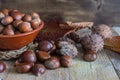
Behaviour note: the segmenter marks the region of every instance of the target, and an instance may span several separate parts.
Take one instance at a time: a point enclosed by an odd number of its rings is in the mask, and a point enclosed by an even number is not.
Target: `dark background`
[[[11,9],[18,9],[24,12],[31,12],[36,11],[34,12],[39,12],[43,20],[44,19],[48,19],[48,17],[52,18],[57,17],[59,17],[67,21],[67,20],[72,21],[93,21],[97,24],[99,23],[103,23],[111,25],[120,25],[120,0],[0,0],[0,9],[6,8]]]

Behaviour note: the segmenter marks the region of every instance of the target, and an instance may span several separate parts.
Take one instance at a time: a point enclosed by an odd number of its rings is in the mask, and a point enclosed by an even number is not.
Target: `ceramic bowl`
[[[14,35],[0,35],[0,50],[14,50],[19,49],[27,45],[33,41],[36,37],[39,32],[43,27],[44,26],[44,22],[43,21],[39,28],[36,29],[30,32],[20,34]]]

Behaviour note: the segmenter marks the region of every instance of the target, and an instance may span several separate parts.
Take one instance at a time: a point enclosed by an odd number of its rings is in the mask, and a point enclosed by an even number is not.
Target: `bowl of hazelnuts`
[[[35,12],[29,13],[31,14],[26,14],[21,12],[17,10],[12,10],[4,9],[0,11],[0,49],[3,50],[13,50],[21,48],[27,45],[33,41],[36,37],[40,30],[43,28],[44,24],[44,23],[40,18],[39,14]]]

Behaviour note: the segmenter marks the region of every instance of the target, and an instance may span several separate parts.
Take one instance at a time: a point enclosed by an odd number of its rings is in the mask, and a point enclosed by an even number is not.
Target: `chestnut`
[[[18,63],[16,66],[15,64],[16,70],[18,73],[26,73],[30,72],[33,65],[32,63]]]
[[[40,17],[38,13],[34,12],[32,12],[31,15],[32,19],[39,18]]]
[[[51,57],[50,54],[44,51],[40,51],[36,52],[36,55],[38,60],[43,62],[44,61],[50,58]]]
[[[45,73],[46,69],[44,65],[40,64],[34,64],[34,66],[32,68],[32,73],[37,76],[41,76],[40,75]]]
[[[29,32],[33,30],[31,27],[30,23],[28,22],[23,22],[19,24],[19,28],[20,32],[27,33],[25,32]]]
[[[10,15],[16,20],[21,20],[23,16],[23,14],[19,12],[14,12]]]
[[[89,50],[91,51],[86,51],[83,57],[84,60],[89,62],[94,61],[97,59],[97,53],[94,53],[96,52]]]
[[[4,9],[3,8],[2,13],[7,16],[8,14],[9,16],[9,10],[8,9]]]
[[[28,51],[24,51],[21,55],[20,58],[21,62],[25,62],[32,63],[36,62],[36,57],[35,53],[31,50],[26,50]]]
[[[17,20],[13,21],[13,26],[17,29],[19,29],[19,24],[23,22],[22,20]]]
[[[4,72],[6,68],[6,64],[4,62],[0,61],[0,73]]]
[[[5,16],[1,11],[0,14],[0,20],[5,17]]]
[[[46,67],[46,68],[51,69],[56,69],[60,67],[60,62],[58,58],[56,57],[51,57],[50,59],[46,60],[44,64]]]
[[[39,50],[47,52],[51,52],[52,49],[53,51],[54,44],[50,41],[42,41],[38,43],[38,48]]]
[[[2,33],[4,29],[4,25],[3,27],[0,23],[0,33]]]
[[[15,14],[13,13],[20,12],[16,9],[13,9],[9,11],[9,15],[12,16]]]
[[[31,21],[32,19],[32,17],[31,16],[26,14],[23,18],[23,21]]]
[[[3,34],[6,35],[14,35],[15,34],[13,29],[12,25],[9,25],[5,27],[3,31]]]
[[[73,61],[72,57],[65,55],[61,57],[60,61],[62,66],[65,67],[69,67],[73,65]]]
[[[11,16],[7,16],[3,18],[2,18],[1,22],[3,25],[7,25],[13,22],[13,18]]]
[[[34,19],[31,21],[31,25],[33,29],[35,29],[39,27],[41,23],[42,22],[38,20],[40,19]]]

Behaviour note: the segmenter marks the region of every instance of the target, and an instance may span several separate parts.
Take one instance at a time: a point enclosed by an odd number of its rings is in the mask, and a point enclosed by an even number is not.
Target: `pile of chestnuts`
[[[38,28],[41,23],[41,20],[39,14],[35,12],[30,13],[32,14],[27,14],[23,13],[18,10],[15,9],[13,10],[4,9],[0,11],[0,35],[12,35],[24,33],[32,31],[37,28]]]
[[[55,51],[57,46],[56,45],[53,41],[43,41],[39,42],[37,47],[35,51],[31,50],[28,50],[22,53],[20,56],[18,60],[17,59],[15,63],[16,71],[19,73],[27,73],[31,71],[34,75],[38,76],[43,74],[44,72],[45,74],[46,69],[56,69],[60,67],[60,66],[64,67],[68,67],[72,66],[73,62],[73,58],[71,56],[65,55],[61,55],[56,53],[56,51]]]

